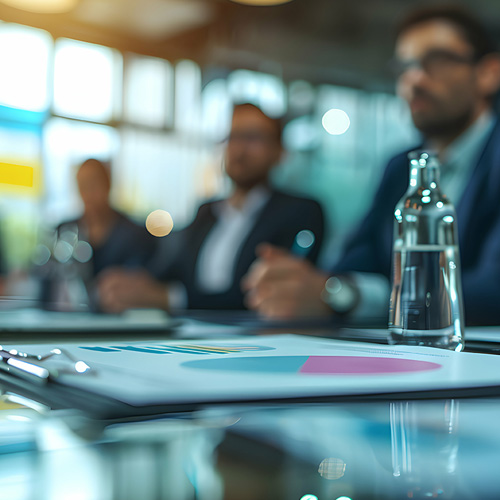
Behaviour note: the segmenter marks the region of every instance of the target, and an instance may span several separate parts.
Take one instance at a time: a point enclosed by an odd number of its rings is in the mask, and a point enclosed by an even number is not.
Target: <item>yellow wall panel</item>
[[[0,163],[0,183],[18,186],[29,187],[33,187],[34,181],[34,171],[33,167],[12,164],[6,163]]]

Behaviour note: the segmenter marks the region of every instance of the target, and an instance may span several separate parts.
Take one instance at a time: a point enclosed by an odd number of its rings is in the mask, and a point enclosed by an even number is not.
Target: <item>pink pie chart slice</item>
[[[441,368],[440,364],[424,361],[393,358],[373,357],[345,356],[310,356],[298,372],[305,374],[379,374],[400,373],[417,372],[435,370]]]

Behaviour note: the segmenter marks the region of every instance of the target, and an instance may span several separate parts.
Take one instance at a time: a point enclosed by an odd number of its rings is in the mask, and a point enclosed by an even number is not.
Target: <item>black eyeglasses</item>
[[[276,138],[268,134],[262,133],[261,132],[248,130],[249,131],[237,131],[231,132],[227,138],[227,142],[242,142],[248,144],[271,144],[276,142]]]
[[[438,77],[443,75],[453,67],[459,65],[474,65],[478,60],[472,56],[460,54],[451,51],[439,49],[435,49],[427,52],[421,58],[404,60],[396,59],[392,60],[389,65],[391,71],[397,79],[401,77],[404,73],[413,68],[421,69],[430,76]]]

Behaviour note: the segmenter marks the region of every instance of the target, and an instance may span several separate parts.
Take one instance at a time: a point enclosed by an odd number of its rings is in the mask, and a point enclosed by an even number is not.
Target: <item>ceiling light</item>
[[[231,0],[234,2],[247,5],[264,6],[269,6],[282,4],[290,2],[292,0]]]
[[[3,3],[15,8],[36,13],[46,13],[48,14],[61,13],[69,11],[75,7],[79,0],[0,0]]]

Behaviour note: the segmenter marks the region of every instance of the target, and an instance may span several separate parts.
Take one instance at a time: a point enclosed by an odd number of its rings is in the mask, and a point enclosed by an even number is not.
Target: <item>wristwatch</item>
[[[324,302],[332,308],[335,313],[343,315],[349,313],[358,305],[360,298],[359,290],[351,278],[347,276],[341,276],[337,275],[329,278],[326,282],[321,296]]]

